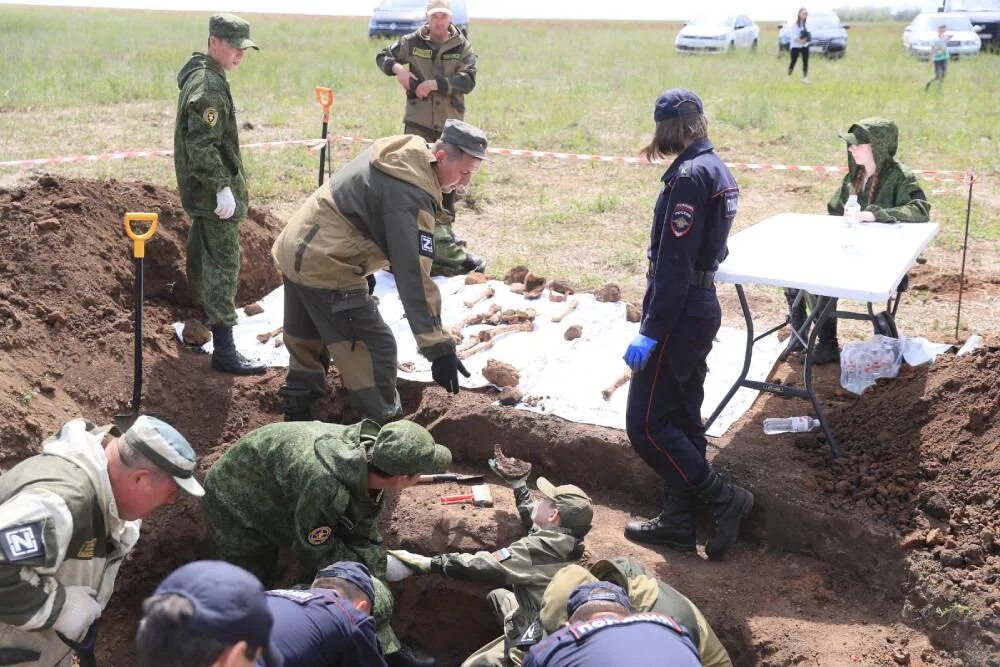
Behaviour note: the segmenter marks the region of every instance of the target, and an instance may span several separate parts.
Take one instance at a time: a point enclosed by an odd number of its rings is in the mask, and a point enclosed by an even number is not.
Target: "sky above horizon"
[[[756,20],[781,20],[794,15],[798,8],[804,5],[814,10],[842,7],[919,7],[926,10],[934,10],[938,0],[886,0],[882,2],[866,0],[831,0],[814,4],[805,0],[756,0],[752,4],[733,0],[711,0],[697,5],[697,11],[686,9],[684,3],[668,3],[661,0],[622,0],[612,3],[606,2],[570,0],[467,0],[470,18],[578,19],[593,20],[686,20],[703,13],[720,13],[738,10]],[[380,0],[330,0],[323,2],[316,0],[227,0],[208,6],[204,1],[192,0],[0,0],[0,5],[39,5],[73,7],[98,7],[123,9],[213,12],[219,11],[346,16],[369,16]]]

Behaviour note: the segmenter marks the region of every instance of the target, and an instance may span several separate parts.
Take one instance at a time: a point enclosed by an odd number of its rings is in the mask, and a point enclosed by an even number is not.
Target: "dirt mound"
[[[926,291],[939,296],[950,296],[958,293],[960,284],[960,274],[955,270],[945,271],[933,266],[926,264],[915,267],[909,272],[910,282],[910,288],[915,291]],[[995,290],[1000,286],[1000,274],[992,273],[976,273],[967,268],[964,280],[964,291],[968,293],[983,292]]]
[[[907,563],[910,574],[908,611],[945,630],[940,637],[954,647],[971,636],[987,645],[1000,644],[1000,493],[1000,354],[996,347],[961,357],[941,356],[934,365],[903,369],[900,378],[880,382],[860,399],[835,408],[829,419],[846,455],[832,463],[825,460],[825,444],[813,436],[799,438],[796,445],[812,453],[813,463],[824,467],[816,476],[818,487],[831,496],[831,505],[840,509],[862,506],[899,532],[901,548],[909,551]]]

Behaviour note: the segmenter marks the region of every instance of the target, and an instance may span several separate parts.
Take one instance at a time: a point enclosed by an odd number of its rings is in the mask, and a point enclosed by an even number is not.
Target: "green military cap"
[[[259,50],[257,44],[250,39],[250,26],[248,22],[234,14],[221,14],[210,17],[210,35],[226,40],[233,47],[242,49],[249,48]]]
[[[560,526],[569,529],[579,536],[586,533],[590,529],[593,517],[592,502],[590,497],[581,489],[574,485],[566,485],[556,486],[543,477],[538,477],[536,484],[538,490],[553,502],[560,514]]]
[[[433,437],[425,428],[411,421],[401,420],[383,426],[379,432],[372,448],[371,465],[381,472],[392,475],[436,474],[445,472],[451,463],[452,457],[450,450],[434,441]]]
[[[441,136],[441,141],[454,145],[465,153],[482,160],[488,160],[486,153],[488,141],[484,132],[478,128],[458,119],[449,119],[445,123]]]
[[[838,132],[838,136],[846,142],[848,146],[855,145],[871,144],[871,139],[869,133],[862,125],[852,125],[847,133],[842,132]]]

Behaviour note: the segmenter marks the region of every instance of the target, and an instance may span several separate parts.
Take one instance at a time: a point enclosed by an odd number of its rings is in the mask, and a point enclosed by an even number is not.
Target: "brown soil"
[[[916,370],[857,399],[837,390],[834,372],[821,368],[817,382],[847,456],[833,465],[814,435],[766,437],[758,426],[762,414],[799,414],[805,407],[769,395],[710,449],[716,465],[755,492],[758,501],[741,542],[723,563],[625,542],[620,529],[631,516],[651,514],[657,484],[654,475],[632,452],[623,433],[495,405],[495,393],[463,391],[457,398],[427,385],[401,383],[405,410],[453,450],[458,471],[483,472],[496,443],[554,481],[580,483],[596,501],[595,528],[587,539],[586,561],[617,555],[635,556],[700,605],[739,665],[792,665],[995,664],[998,607],[997,499],[997,351],[990,351]],[[104,423],[127,405],[132,382],[132,265],[120,218],[126,210],[158,211],[162,228],[148,246],[144,405],[185,432],[200,454],[202,474],[241,434],[281,418],[277,396],[283,372],[241,379],[210,372],[206,356],[179,345],[168,323],[193,316],[182,266],[187,221],[174,192],[147,184],[44,178],[19,190],[0,192],[0,471],[38,451],[40,440],[77,414]],[[116,594],[104,615],[99,651],[103,665],[133,665],[131,639],[142,600],[173,567],[206,554],[198,504],[188,498],[145,521],[142,540],[121,571]],[[457,489],[454,484],[410,488],[395,499],[383,522],[386,542],[425,553],[496,548],[517,538],[520,528],[510,492],[494,484],[495,509],[439,505],[436,497]],[[403,637],[432,649],[449,665],[500,632],[487,612],[483,587],[416,576],[397,587],[396,623]],[[252,303],[279,282],[269,257],[269,244],[281,222],[256,210],[242,228],[244,254],[239,303]],[[320,417],[337,423],[352,420],[335,376],[332,398],[323,404]],[[784,382],[795,382],[794,368],[782,365],[776,372]]]

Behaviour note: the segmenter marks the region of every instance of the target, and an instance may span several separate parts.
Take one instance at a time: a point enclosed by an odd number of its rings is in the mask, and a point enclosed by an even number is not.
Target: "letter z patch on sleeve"
[[[0,531],[0,546],[8,562],[15,562],[27,560],[45,555],[45,546],[42,537],[43,523],[41,521],[10,528]]]
[[[695,206],[684,202],[678,202],[674,206],[672,211],[669,217],[671,229],[674,235],[679,238],[684,236],[689,232],[693,225],[695,216]]]
[[[434,241],[433,234],[422,230],[418,232],[418,250],[419,254],[433,259],[435,255],[434,250]]]

